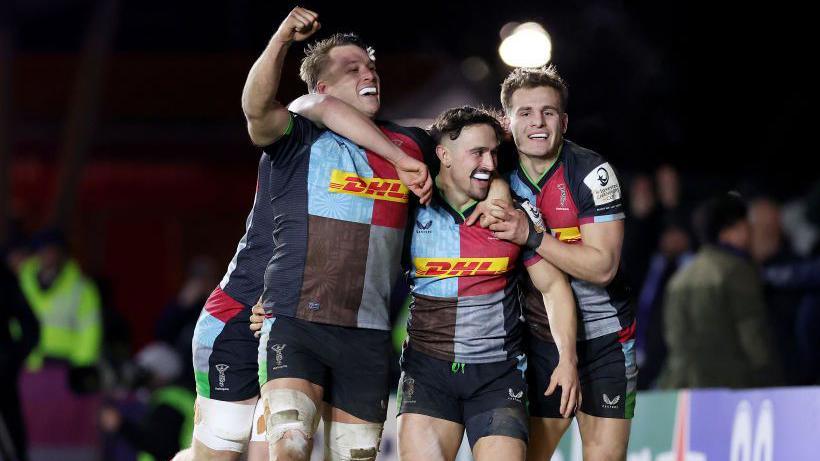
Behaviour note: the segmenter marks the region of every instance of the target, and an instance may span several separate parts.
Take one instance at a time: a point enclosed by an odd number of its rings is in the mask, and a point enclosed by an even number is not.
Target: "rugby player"
[[[465,431],[476,460],[524,459],[528,432],[526,401],[526,369],[516,269],[521,260],[542,300],[543,315],[549,319],[567,357],[574,357],[576,322],[572,292],[563,273],[534,253],[523,251],[521,246],[498,239],[487,228],[465,226],[466,219],[475,211],[477,202],[485,198],[496,166],[496,151],[503,134],[503,128],[490,112],[469,107],[446,110],[430,128],[441,167],[431,205],[416,209],[409,249],[411,294],[413,298],[408,326],[408,340],[402,355],[402,375],[399,391],[399,452],[402,460],[454,460]],[[538,385],[550,394],[560,385],[565,390],[558,408],[568,415],[574,410],[578,388],[577,371],[574,360],[566,360]]]
[[[386,123],[377,128],[371,120],[380,106],[380,83],[369,49],[354,35],[336,35],[309,48],[299,73],[312,93],[294,102],[293,107],[314,117],[315,123],[294,114],[276,100],[283,61],[290,43],[307,39],[320,27],[316,12],[296,7],[284,20],[249,73],[241,100],[252,142],[262,148],[254,206],[247,220],[246,231],[221,283],[207,301],[197,325],[193,345],[198,398],[193,447],[194,459],[237,459],[246,446],[255,421],[267,431],[271,459],[307,459],[322,400],[327,400],[331,450],[340,459],[355,449],[362,459],[375,452],[385,414],[388,387],[386,360],[389,343],[387,308],[393,276],[398,275],[409,190],[428,201],[432,186],[422,159],[423,133]],[[265,324],[275,339],[259,343],[247,329],[248,313],[260,295],[266,311],[277,318]],[[363,124],[377,134],[366,139],[346,139],[330,131]],[[260,380],[265,386],[254,418]],[[257,367],[257,354],[261,355],[262,370]],[[343,110],[324,110],[340,106]]]
[[[535,69],[514,69],[502,83],[501,100],[518,153],[518,166],[507,178],[514,193],[536,205],[551,232],[534,235],[540,240],[535,247],[536,253],[569,275],[579,310],[580,327],[578,334],[577,355],[582,395],[580,408],[576,415],[581,433],[584,460],[625,460],[631,420],[634,414],[637,371],[634,348],[635,324],[629,289],[619,271],[620,256],[624,233],[624,215],[619,182],[614,169],[603,157],[564,138],[568,125],[567,103],[568,88],[554,66]],[[539,381],[550,374],[560,355],[538,296],[533,296],[531,285],[524,312],[530,330],[528,349],[530,376],[530,459],[548,459],[571,421],[560,418],[557,396],[545,396],[537,386]],[[527,215],[499,201],[490,214],[502,221],[489,226],[499,237],[521,245],[533,236]]]

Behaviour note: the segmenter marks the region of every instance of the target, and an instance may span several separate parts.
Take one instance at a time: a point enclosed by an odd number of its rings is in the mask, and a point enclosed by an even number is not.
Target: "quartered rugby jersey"
[[[305,118],[292,114],[291,123],[284,137],[262,150],[269,156],[271,163],[266,200],[270,202],[272,223],[272,252],[265,270],[262,303],[268,314],[293,317],[313,322],[340,326],[390,330],[389,307],[391,290],[401,272],[401,259],[410,193],[389,162],[332,131],[321,129]],[[424,131],[382,122],[380,128],[393,142],[412,157],[421,160],[429,142]]]
[[[464,225],[464,219],[476,208],[474,203],[464,210],[457,210],[450,206],[437,189],[430,204],[416,209],[412,225],[408,259],[410,264],[409,278],[413,297],[407,331],[413,348],[439,359],[464,363],[486,363],[503,361],[521,353],[521,313],[516,268],[520,252],[520,246],[496,238],[489,229]]]
[[[509,174],[510,187],[516,195],[537,205],[553,236],[563,242],[571,244],[581,243],[580,226],[584,224],[614,221],[624,219],[620,185],[614,169],[598,154],[565,139],[555,163],[541,178],[530,178],[520,166]],[[583,326],[578,339],[591,339],[615,332],[630,325],[634,317],[629,291],[619,268],[615,279],[606,287],[570,277],[571,284],[580,310],[579,319]],[[549,325],[541,295],[525,276],[525,314],[530,330],[540,338],[550,341]]]
[[[273,252],[273,216],[269,194],[269,179],[271,172],[271,162],[268,154],[262,154],[259,164],[255,195],[252,208],[246,220],[246,230],[239,242],[235,253],[221,282],[211,294],[204,307],[202,315],[210,314],[209,318],[200,320],[211,322],[218,320],[225,323],[247,307],[255,304],[262,293],[264,281],[263,274]]]

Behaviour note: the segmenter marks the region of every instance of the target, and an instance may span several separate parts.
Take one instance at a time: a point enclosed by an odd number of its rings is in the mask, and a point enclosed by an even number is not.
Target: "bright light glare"
[[[512,33],[503,40],[499,48],[499,53],[503,61],[508,65],[514,67],[539,67],[549,62],[551,58],[552,43],[548,34],[540,24],[533,22],[528,22],[517,26]]]

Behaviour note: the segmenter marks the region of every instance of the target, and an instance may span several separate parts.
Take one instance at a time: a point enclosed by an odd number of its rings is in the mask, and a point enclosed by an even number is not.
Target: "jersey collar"
[[[445,197],[444,194],[439,188],[437,184],[437,178],[436,176],[433,198],[433,202],[448,212],[453,218],[456,223],[460,224],[466,221],[467,217],[469,217],[475,209],[478,202],[473,199],[460,209],[449,203]]]
[[[564,153],[564,147],[566,143],[565,139],[559,147],[559,151],[555,159],[552,164],[537,180],[533,180],[527,173],[519,158],[519,164],[517,169],[517,173],[522,182],[532,189],[537,194],[546,182],[558,168],[563,161]]]

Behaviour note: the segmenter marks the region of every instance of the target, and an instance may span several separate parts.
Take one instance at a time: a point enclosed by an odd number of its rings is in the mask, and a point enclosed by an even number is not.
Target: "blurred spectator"
[[[22,263],[19,275],[22,292],[41,324],[41,341],[27,360],[27,366],[31,371],[41,367],[44,359],[55,359],[67,362],[74,369],[96,366],[100,354],[101,332],[99,296],[95,285],[83,275],[77,262],[70,258],[63,234],[55,230],[47,230],[35,235],[32,244],[36,254]]]
[[[803,233],[810,238],[808,242],[813,244],[807,259],[789,262],[774,262],[765,266],[763,272],[764,280],[773,289],[789,293],[799,294],[801,298],[796,308],[794,327],[794,344],[796,359],[795,368],[797,385],[820,384],[820,337],[817,333],[820,328],[820,246],[814,238],[820,228],[820,181],[814,186],[803,203],[799,205],[800,218],[795,221],[803,223]]]
[[[703,244],[689,265],[673,276],[669,284],[664,304],[664,335],[668,348],[667,361],[660,380],[661,386],[667,388],[728,387],[736,388],[775,385],[779,383],[779,371],[770,335],[761,282],[757,270],[750,259],[751,231],[745,203],[737,195],[729,194],[709,200],[702,208],[697,228]]]
[[[19,460],[23,461],[28,459],[26,434],[22,416],[18,386],[18,376],[25,359],[39,341],[39,325],[27,302],[20,291],[16,277],[6,264],[8,253],[0,247],[0,255],[3,259],[0,263],[0,382],[4,383],[4,389],[0,396],[0,459]]]
[[[793,251],[800,257],[807,257],[813,254],[817,248],[820,241],[818,229],[807,219],[807,202],[804,198],[787,202],[782,209],[782,218],[784,231],[788,238],[792,246]]]
[[[103,407],[100,414],[100,426],[104,432],[122,436],[131,446],[140,451],[137,461],[169,460],[180,450],[190,446],[194,422],[194,408],[195,394],[186,386],[179,386],[179,380],[183,369],[188,367],[181,360],[173,348],[166,344],[157,342],[150,344],[141,350],[135,359],[136,371],[135,385],[145,388],[150,394],[147,413],[137,421],[123,416],[116,407],[109,405]]]
[[[197,319],[212,289],[218,282],[218,276],[214,262],[211,258],[204,256],[197,256],[189,264],[187,276],[178,295],[165,306],[156,325],[156,335],[157,339],[173,346],[185,365],[181,381],[193,388],[194,382],[192,350],[191,346]]]
[[[775,289],[796,291],[802,295],[796,307],[794,330],[794,348],[795,352],[794,363],[794,384],[803,385],[820,384],[820,337],[817,333],[820,328],[820,256],[816,256],[809,260],[786,264],[773,264],[766,267],[763,273],[765,281]]]
[[[781,222],[781,214],[779,204],[768,198],[759,198],[751,202],[749,209],[749,220],[752,227],[751,238],[751,255],[755,261],[762,265],[773,260],[781,259],[792,260],[795,256],[789,248],[785,239]]]
[[[24,237],[18,234],[12,234],[12,236],[9,240],[3,255],[4,259],[3,263],[15,274],[19,274],[22,263],[30,257],[30,250]]]
[[[666,164],[657,168],[655,175],[655,180],[658,202],[661,212],[662,224],[666,226],[673,224],[685,228],[687,227],[690,214],[690,208],[684,199],[679,174],[676,168],[670,165]]]
[[[628,212],[625,224],[625,235],[630,236],[623,242],[623,269],[632,287],[639,289],[643,284],[648,270],[650,258],[657,245],[661,222],[660,212],[657,206],[652,180],[648,175],[638,174],[630,181],[629,192]]]
[[[769,283],[764,284],[764,295],[771,323],[771,330],[783,369],[786,384],[800,384],[801,366],[795,338],[795,329],[797,314],[803,295],[800,291]],[[797,263],[799,259],[791,249],[783,231],[780,206],[770,198],[759,198],[751,202],[749,209],[749,218],[751,225],[751,255],[760,268],[764,269],[775,266]]]
[[[688,228],[688,208],[684,205],[680,179],[677,170],[672,165],[662,165],[655,171],[655,190],[651,189],[652,183],[648,177],[636,177],[630,192],[631,213],[627,218],[627,238],[624,243],[625,250],[629,250],[624,256],[627,269],[639,294],[637,308],[638,326],[636,342],[637,358],[641,372],[638,379],[638,389],[646,389],[652,387],[666,358],[666,345],[663,339],[663,298],[668,281],[691,257],[691,240]],[[636,220],[630,225],[629,219]]]
[[[119,382],[123,380],[123,373],[133,358],[131,326],[117,307],[114,294],[113,282],[110,274],[104,274],[93,277],[93,283],[97,286],[100,299],[100,305],[106,307],[100,311],[103,334],[99,369],[101,374],[100,386],[104,391],[108,392],[117,387]]]
[[[666,359],[667,349],[663,334],[664,329],[663,302],[668,283],[672,276],[690,262],[692,257],[689,234],[678,226],[670,226],[662,233],[657,251],[652,257],[648,272],[638,298],[638,324],[636,345],[639,368],[638,390],[653,388],[656,380]]]

